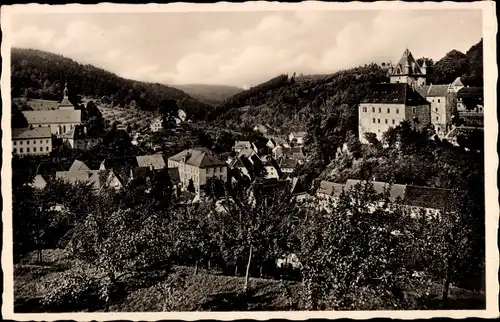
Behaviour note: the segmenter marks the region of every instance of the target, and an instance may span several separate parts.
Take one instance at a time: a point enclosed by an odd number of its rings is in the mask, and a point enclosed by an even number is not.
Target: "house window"
[[[47,145],[49,142],[49,140],[46,140]]]
[[[395,124],[395,120],[393,118],[392,120],[392,124],[394,125]]]
[[[375,110],[375,107],[372,107],[372,111],[374,114]]]
[[[381,108],[379,108],[379,113],[381,113]]]
[[[33,150],[33,152],[36,152],[36,147],[34,147]]]
[[[440,120],[439,119],[438,115],[436,118],[436,121]]]
[[[13,145],[17,145],[17,141],[13,141]]]
[[[440,103],[440,99],[438,99],[438,103]]]
[[[390,113],[390,109],[388,108],[387,108],[387,113],[391,114]]]
[[[435,111],[438,112],[438,108],[435,108]]]
[[[366,114],[367,110],[367,107],[365,107],[367,106],[363,107],[363,112],[365,112]]]
[[[414,107],[413,106],[412,111],[415,115],[416,111],[416,108]]]
[[[47,145],[46,150],[47,151],[49,151],[49,147]]]
[[[20,153],[23,153],[23,148],[20,148]]]
[[[399,114],[399,109],[397,107],[396,112],[396,114]]]
[[[373,123],[376,123],[376,121],[374,117],[373,119]]]
[[[40,144],[44,143],[43,142],[43,140],[40,140]]]
[[[388,120],[386,118],[385,120],[385,124],[388,124]]]
[[[29,146],[26,150],[27,153],[31,152],[30,151]]]
[[[380,123],[380,119],[377,119],[377,122]]]
[[[13,152],[16,153],[17,153],[17,149],[15,148],[13,148]]]

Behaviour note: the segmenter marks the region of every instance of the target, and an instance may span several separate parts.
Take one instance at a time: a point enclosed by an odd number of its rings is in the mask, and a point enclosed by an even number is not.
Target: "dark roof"
[[[344,188],[344,184],[342,184],[326,181],[321,181],[317,193],[325,194],[330,196],[334,196],[338,197],[341,193]]]
[[[227,164],[223,161],[214,153],[208,149],[204,148],[192,148],[194,149],[185,150],[169,158],[169,160],[180,162],[184,162],[189,165],[195,166],[200,168],[211,167],[218,167],[227,166]]]
[[[431,104],[407,83],[383,83],[373,85],[372,90],[364,99],[362,102],[365,103],[398,104],[404,104],[410,106],[423,105],[427,105]]]
[[[457,96],[460,98],[483,98],[484,94],[483,89],[483,87],[463,87],[465,88],[461,88],[457,93]]]
[[[47,139],[52,137],[50,127],[36,127],[31,129],[29,128],[16,129],[12,129],[12,138],[13,140],[20,139],[35,139],[40,138]]]
[[[445,139],[452,140],[456,139],[459,135],[462,135],[467,137],[471,135],[472,132],[477,132],[475,131],[484,132],[484,128],[478,127],[460,126],[455,128],[448,133],[445,137]]]
[[[29,124],[42,124],[65,123],[81,123],[81,110],[43,110],[41,111],[24,111],[22,112],[26,118]]]

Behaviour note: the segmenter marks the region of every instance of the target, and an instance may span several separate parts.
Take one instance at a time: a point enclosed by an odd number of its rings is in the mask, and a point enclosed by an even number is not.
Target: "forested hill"
[[[12,97],[26,96],[30,98],[39,98],[51,100],[62,100],[62,87],[67,78],[70,101],[75,101],[78,95],[99,98],[106,97],[115,105],[120,105],[126,107],[134,105],[143,110],[155,111],[162,100],[175,99],[181,108],[185,110],[189,117],[196,119],[204,119],[207,110],[213,109],[211,105],[193,98],[181,90],[166,85],[149,83],[125,79],[103,69],[90,65],[84,65],[63,56],[34,49],[13,48],[11,58],[12,90]]]
[[[240,92],[244,89],[233,86],[222,85],[202,84],[183,84],[181,85],[170,85],[185,92],[191,96],[209,104],[215,105],[219,104],[227,98]]]
[[[358,103],[370,89],[372,84],[379,82],[388,81],[387,73],[376,64],[371,64],[326,75],[293,76],[283,75],[278,76],[266,82],[236,94],[223,101],[211,114],[209,119],[214,120],[221,125],[232,127],[248,127],[257,124],[268,124],[273,128],[287,132],[295,130],[306,130],[313,115],[320,113],[324,117],[330,115],[324,113],[342,107],[344,117],[353,118]],[[474,86],[483,86],[483,45],[482,40],[470,48],[465,54],[455,50],[450,50],[443,58],[436,62],[424,57],[418,59],[419,63],[426,61],[428,68],[428,82],[434,84],[448,84],[460,77],[465,85]],[[348,130],[356,130],[355,123],[350,125]]]
[[[238,127],[239,124],[249,126],[256,124],[267,124],[276,129],[285,131],[304,130],[313,116],[318,113],[324,113],[340,107],[347,113],[355,112],[355,107],[362,97],[367,94],[373,84],[388,81],[388,78],[385,71],[375,64],[371,64],[327,75],[295,78],[294,76],[282,75],[276,77],[267,82],[239,93],[227,99],[215,109],[211,116],[217,122],[229,127]],[[354,114],[347,118],[356,117]]]

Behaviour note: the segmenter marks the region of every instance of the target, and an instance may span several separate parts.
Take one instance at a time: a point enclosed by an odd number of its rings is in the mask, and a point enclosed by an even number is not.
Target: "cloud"
[[[171,84],[194,83],[211,83],[235,85],[249,84],[254,85],[282,73],[325,73],[376,61],[396,61],[407,46],[417,58],[423,56],[439,59],[451,49],[466,50],[481,38],[481,16],[471,11],[435,11],[344,11],[340,12],[318,11],[236,13],[210,13],[213,17],[202,19],[186,14],[170,14],[164,17],[116,15],[67,17],[57,25],[58,17],[42,17],[38,20],[28,19],[17,28],[18,32],[13,35],[15,45],[42,49],[62,54],[81,62],[93,64],[128,78]]]

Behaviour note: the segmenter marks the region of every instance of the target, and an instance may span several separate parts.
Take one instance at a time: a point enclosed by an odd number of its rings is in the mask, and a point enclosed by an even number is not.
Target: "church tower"
[[[401,58],[394,68],[390,76],[390,83],[407,83],[413,87],[421,86],[426,85],[426,71],[427,67],[425,63],[421,66],[418,64],[408,48],[404,52]]]
[[[65,85],[63,92],[63,99],[59,105],[58,108],[60,110],[73,110],[75,109],[73,105],[69,100],[69,94],[67,82],[66,80]]]

